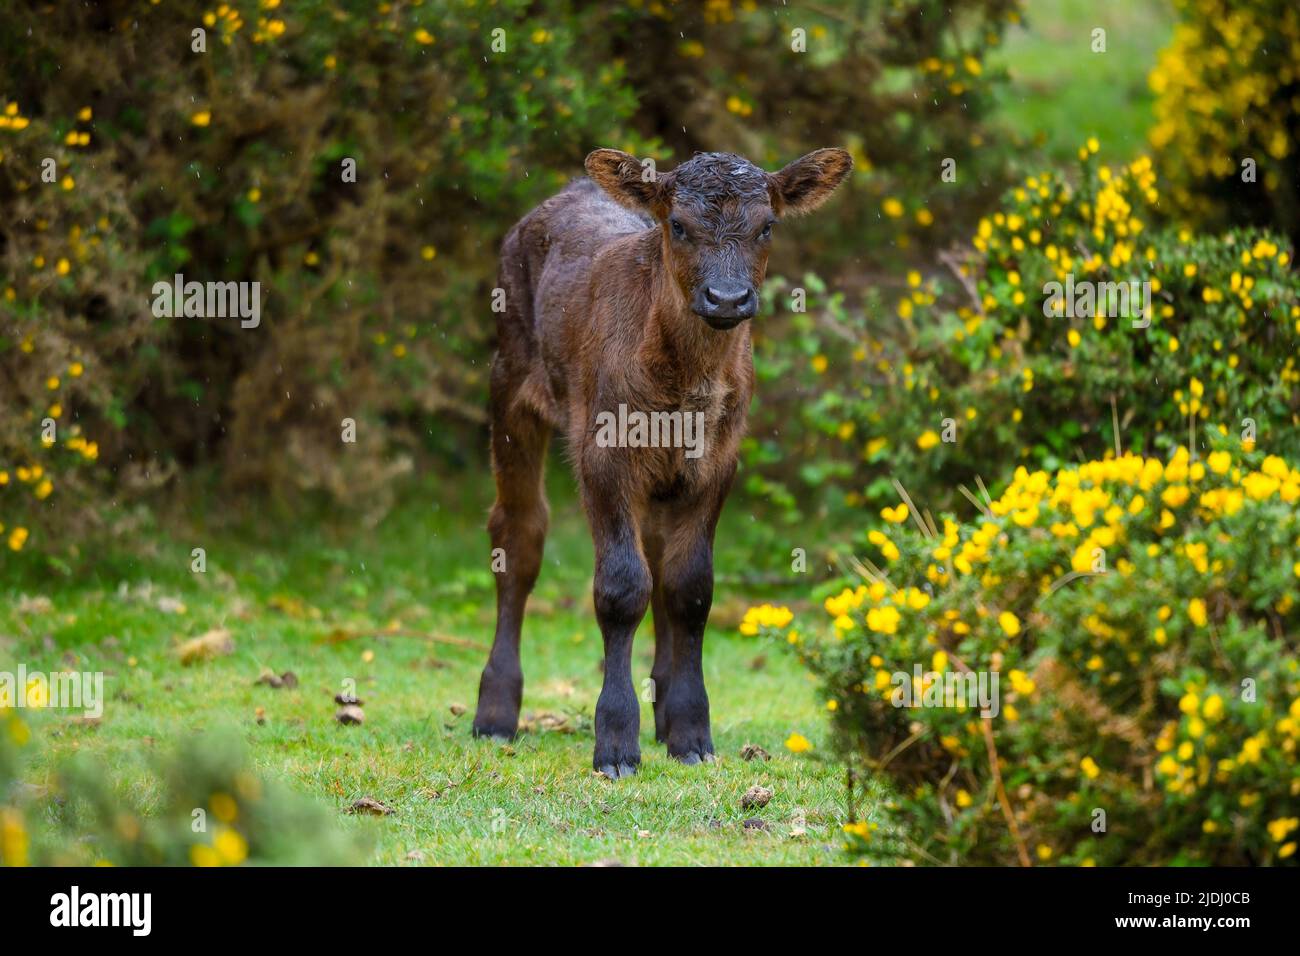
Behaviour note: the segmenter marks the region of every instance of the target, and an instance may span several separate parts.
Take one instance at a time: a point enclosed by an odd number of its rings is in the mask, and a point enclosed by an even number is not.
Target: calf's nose
[[[752,317],[757,311],[757,295],[752,286],[741,284],[709,284],[704,290],[704,314],[709,317],[732,319],[746,319]]]

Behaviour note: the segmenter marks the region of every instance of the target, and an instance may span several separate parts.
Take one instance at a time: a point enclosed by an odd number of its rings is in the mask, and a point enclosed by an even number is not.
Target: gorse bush
[[[485,327],[467,319],[462,271],[442,264],[490,261],[498,227],[565,179],[563,170],[596,138],[615,134],[635,103],[616,66],[588,69],[571,55],[581,18],[566,5],[556,8],[576,29],[546,34],[523,2],[496,4],[490,14],[514,35],[509,69],[484,64],[490,25],[470,8],[446,3],[378,8],[362,3],[153,4],[140,0],[85,7],[48,6],[11,11],[0,54],[6,121],[0,129],[0,201],[13,213],[0,228],[0,367],[15,386],[0,393],[0,467],[56,470],[42,460],[40,420],[58,407],[59,440],[43,457],[58,456],[81,426],[119,477],[166,477],[174,468],[212,461],[235,484],[324,489],[356,505],[376,505],[425,432],[430,446],[454,449],[454,421],[475,419]],[[153,284],[179,273],[191,280],[261,282],[263,323],[249,331],[230,318],[160,318],[151,314]],[[46,519],[74,514],[78,498],[56,481]],[[396,417],[438,414],[447,429],[399,427]],[[3,501],[0,514],[9,524],[25,518],[22,505]],[[341,445],[344,418],[356,420],[356,445]],[[67,371],[74,361],[87,370],[80,384]],[[63,379],[67,391],[45,390],[51,376]]]
[[[1300,236],[1300,188],[1295,177],[1300,143],[1300,10],[1286,0],[1256,0],[1247,4],[1218,0],[1175,0],[1180,15],[1172,40],[1148,78],[1155,100],[1156,122],[1149,133],[1161,174],[1169,183],[1168,193],[1180,215],[1202,227],[1221,228],[1228,224],[1268,225],[1294,239]]]
[[[983,145],[977,126],[1000,74],[983,61],[1018,6],[1010,0],[858,4],[811,14],[731,2],[616,5],[455,0],[378,5],[358,0],[112,3],[15,6],[0,38],[0,293],[0,468],[12,481],[0,490],[0,517],[17,547],[50,552],[60,531],[104,520],[103,505],[207,465],[235,488],[317,491],[372,513],[385,508],[394,481],[424,452],[451,470],[468,459],[483,420],[497,251],[508,226],[575,174],[595,146],[618,146],[668,168],[699,148],[739,150],[774,166],[822,144],[852,147],[870,216],[846,199],[837,219],[800,227],[802,255],[832,267],[856,247],[947,241],[941,229],[997,178],[1003,153]],[[153,285],[179,273],[191,282],[260,282],[261,321],[247,330],[235,318],[155,317]],[[931,202],[932,156],[954,156],[973,174]],[[40,423],[54,419],[57,438],[44,448]],[[355,421],[355,444],[340,441],[344,419]],[[867,143],[861,123],[890,132]]]
[[[1300,795],[1300,470],[1277,456],[1238,451],[1236,442],[1216,427],[1213,452],[1194,460],[1181,448],[1167,460],[1128,454],[1046,472],[1018,468],[1005,492],[972,521],[918,519],[906,503],[884,509],[885,530],[873,530],[864,544],[879,563],[867,582],[827,596],[825,625],[798,619],[789,639],[823,686],[837,748],[860,774],[889,779],[896,793],[885,816],[849,826],[851,849],[874,856],[900,854],[923,864],[1265,864],[1296,860]],[[945,683],[968,674],[987,680],[999,676],[987,719],[975,695],[943,697]],[[784,634],[787,617],[771,615],[757,630]]]
[[[795,320],[799,335],[780,343],[760,338],[755,350],[759,374],[797,380],[783,395],[799,394],[804,401],[783,408],[803,426],[771,437],[758,431],[748,446],[751,487],[793,510],[806,496],[803,485],[822,488],[826,508],[892,498],[891,477],[901,477],[919,502],[935,509],[952,506],[959,485],[981,477],[991,483],[1016,463],[1051,470],[1078,458],[1095,458],[1116,446],[1159,455],[1198,437],[1206,422],[1230,424],[1241,439],[1278,454],[1300,447],[1300,288],[1288,243],[1266,233],[1240,231],[1209,238],[1182,228],[1149,225],[1160,193],[1148,159],[1117,167],[1097,163],[1095,141],[1084,147],[1078,181],[1045,171],[1011,189],[999,210],[981,220],[968,253],[954,261],[951,279],[912,271],[899,291],[868,299],[858,312],[814,279],[805,280],[811,311]],[[801,442],[800,473],[781,473],[775,449],[783,442]]]
[[[240,742],[230,734],[199,734],[156,762],[157,788],[147,805],[138,805],[115,790],[104,768],[81,757],[64,762],[49,788],[22,788],[17,785],[25,754],[37,745],[31,722],[13,707],[0,707],[0,866],[52,865],[57,866],[116,865],[122,866],[357,865],[364,857],[364,847],[356,834],[344,831],[325,808],[255,774]]]

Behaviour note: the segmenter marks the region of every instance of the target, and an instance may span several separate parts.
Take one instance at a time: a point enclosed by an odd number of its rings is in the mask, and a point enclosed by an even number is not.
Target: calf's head
[[[692,311],[717,331],[731,329],[755,315],[774,228],[782,216],[804,214],[820,206],[852,169],[852,160],[844,149],[817,149],[774,173],[766,172],[740,156],[724,153],[699,153],[670,172],[655,175],[630,154],[612,149],[595,149],[584,162],[590,178],[622,205],[652,215],[662,231],[664,258]]]

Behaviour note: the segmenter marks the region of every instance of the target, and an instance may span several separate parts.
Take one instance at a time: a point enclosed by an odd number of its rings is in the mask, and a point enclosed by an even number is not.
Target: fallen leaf
[[[282,675],[277,675],[269,669],[264,668],[255,684],[265,684],[273,688],[286,687],[292,689],[298,685],[298,679],[292,671],[285,671]]]
[[[200,636],[184,642],[176,648],[181,663],[187,666],[197,661],[211,660],[217,657],[234,653],[234,643],[229,631],[223,628],[211,630]]]
[[[765,807],[773,797],[774,790],[757,785],[749,788],[741,798],[741,809],[752,809]]]
[[[335,718],[339,723],[347,725],[359,725],[364,723],[365,718],[364,711],[358,706],[352,705],[348,705],[343,707],[335,714]]]
[[[44,595],[32,597],[22,594],[14,608],[15,612],[20,615],[28,615],[48,613],[53,610],[53,605],[50,599]]]
[[[182,615],[186,613],[187,609],[185,604],[180,600],[173,597],[163,596],[158,599],[156,603],[157,608],[161,613]]]
[[[356,800],[349,808],[347,812],[355,814],[360,813],[381,816],[393,815],[395,810],[382,802],[367,796]]]
[[[529,713],[519,722],[519,731],[524,733],[539,731],[555,732],[568,734],[575,732],[575,728],[570,724],[568,716],[549,712]]]
[[[747,743],[741,748],[740,755],[746,761],[751,761],[757,758],[764,760],[770,760],[770,754],[761,747],[755,744]]]

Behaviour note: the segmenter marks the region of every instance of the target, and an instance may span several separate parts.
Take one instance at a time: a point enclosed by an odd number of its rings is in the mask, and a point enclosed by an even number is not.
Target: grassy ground
[[[1029,141],[1039,140],[1050,161],[1070,160],[1088,137],[1097,136],[1103,145],[1103,156],[1126,160],[1148,149],[1146,135],[1152,120],[1152,95],[1146,82],[1159,50],[1168,43],[1172,33],[1173,11],[1166,0],[1139,0],[1102,4],[1092,0],[1036,0],[1028,5],[1023,24],[1010,28],[1003,47],[989,58],[1009,69],[1010,79],[997,104],[1002,122]],[[1106,53],[1092,53],[1091,41],[1093,28],[1106,29]]]
[[[344,826],[374,828],[373,863],[402,863],[417,849],[429,864],[570,863],[616,860],[626,864],[802,864],[839,862],[833,846],[844,815],[842,782],[835,768],[787,751],[782,742],[795,730],[821,745],[824,724],[813,686],[783,651],[713,625],[705,659],[719,763],[695,767],[678,766],[653,740],[652,708],[642,705],[642,771],[631,781],[614,783],[591,773],[592,715],[600,684],[600,638],[589,608],[591,548],[576,504],[557,502],[546,565],[524,633],[525,717],[531,729],[510,746],[471,739],[470,729],[478,677],[492,629],[493,593],[483,521],[489,493],[481,486],[458,497],[436,492],[403,507],[369,532],[311,521],[289,532],[272,523],[218,531],[193,512],[145,554],[99,554],[93,572],[62,581],[30,575],[0,585],[0,653],[35,670],[105,670],[107,706],[98,726],[43,714],[34,782],[74,749],[102,757],[119,787],[149,801],[148,754],[202,730],[233,724],[243,733],[258,769],[342,810],[363,795],[382,800],[399,812],[376,821],[339,814]],[[178,664],[174,643],[218,627],[231,630],[235,653],[187,668]],[[339,726],[332,697],[351,677],[366,705],[364,726]],[[294,671],[302,683],[292,691],[253,684],[263,668]],[[773,788],[776,795],[764,810],[741,810],[740,797],[754,783]],[[648,621],[637,641],[635,680],[648,676],[652,647]],[[771,761],[742,761],[738,751],[751,742],[771,752]],[[192,547],[206,548],[207,573],[190,572]],[[722,585],[720,617],[743,599]],[[768,831],[745,830],[741,822],[756,815],[768,822]],[[426,635],[483,645],[467,648]]]

